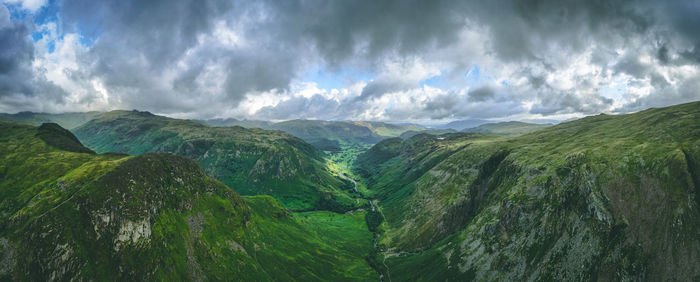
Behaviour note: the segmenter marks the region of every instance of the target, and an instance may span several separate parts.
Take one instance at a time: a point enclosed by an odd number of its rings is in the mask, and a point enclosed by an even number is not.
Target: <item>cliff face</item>
[[[165,274],[172,275],[176,273],[177,263],[187,263],[187,273],[197,276],[198,269],[197,248],[197,234],[206,221],[202,212],[216,212],[216,216],[227,217],[232,225],[241,229],[248,217],[248,211],[243,201],[236,193],[206,176],[194,161],[166,154],[149,154],[141,156],[115,160],[113,164],[87,163],[52,183],[46,183],[47,187],[23,208],[13,215],[8,229],[16,231],[8,235],[14,246],[16,257],[14,273],[21,277],[39,280],[72,277],[98,277],[147,278]],[[208,206],[214,202],[218,205],[215,210]],[[105,173],[97,173],[97,166]],[[196,221],[200,226],[193,226]]]
[[[700,154],[700,102],[662,108],[627,115],[615,116],[600,115],[562,124],[517,137],[482,135],[448,135],[442,138],[419,135],[400,143],[388,140],[376,145],[386,157],[374,158],[368,154],[357,159],[358,171],[365,176],[371,190],[380,198],[380,207],[385,216],[384,232],[380,241],[392,279],[504,279],[508,280],[539,279],[587,280],[591,279],[618,280],[624,279],[683,280],[700,278],[700,210],[697,161]],[[420,271],[418,265],[428,265],[430,272]]]

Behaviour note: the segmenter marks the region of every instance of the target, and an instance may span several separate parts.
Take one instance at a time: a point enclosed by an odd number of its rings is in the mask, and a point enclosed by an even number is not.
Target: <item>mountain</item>
[[[427,129],[423,130],[413,130],[407,131],[399,135],[398,137],[402,139],[408,139],[414,136],[419,134],[440,135],[450,133],[455,133],[458,131],[451,129]]]
[[[195,161],[171,154],[153,153],[136,156],[117,154],[96,154],[83,147],[71,133],[55,125],[37,127],[0,122],[0,280],[66,281],[71,280],[228,280],[234,278],[246,280],[375,280],[379,277],[364,259],[370,253],[372,234],[353,226],[365,224],[363,215],[338,215],[326,212],[291,213],[269,196],[242,197],[220,182],[208,177]],[[64,140],[56,145],[45,141],[47,136]],[[335,242],[342,233],[347,244],[341,246]],[[345,227],[336,226],[326,218],[345,223]]]
[[[21,112],[13,114],[0,113],[0,119],[4,119],[7,121],[15,122],[21,124],[38,126],[44,123],[56,123],[62,127],[70,130],[102,115],[102,112],[93,111],[89,112],[64,113],[56,114],[41,113],[27,112]]]
[[[272,124],[265,129],[280,130],[300,138],[320,149],[326,151],[340,151],[342,146],[374,144],[387,137],[395,137],[409,130],[420,130],[425,128],[414,125],[397,125],[381,122],[355,121],[333,121],[311,120],[291,120]]]
[[[485,133],[491,134],[512,135],[524,134],[536,131],[547,127],[552,125],[550,124],[539,124],[529,123],[514,121],[507,121],[509,122],[489,123],[480,125],[476,127],[461,130],[464,132]]]
[[[310,120],[291,120],[273,124],[268,129],[283,131],[304,140],[322,150],[331,151],[340,150],[340,146],[346,144],[373,144],[378,142],[384,138],[374,132],[367,126],[352,122],[332,121]]]
[[[247,128],[265,128],[271,125],[272,123],[268,121],[256,120],[241,120],[230,118],[225,119],[216,119],[198,120],[194,120],[207,125],[214,126],[239,126]]]
[[[439,129],[453,129],[459,131],[463,130],[463,129],[475,127],[484,124],[485,124],[490,122],[486,120],[476,119],[469,119],[465,120],[461,120],[450,122],[446,124],[435,126],[434,127],[434,128]]]
[[[364,126],[368,128],[377,135],[385,137],[396,137],[408,131],[418,131],[426,129],[421,126],[411,124],[401,125],[394,124],[382,122],[362,121],[356,121],[351,123],[359,125]]]
[[[394,281],[415,280],[649,280],[687,281],[700,279],[700,177],[700,101],[664,108],[651,109],[632,114],[592,116],[548,127],[525,135],[515,136],[484,135],[477,133],[457,133],[438,137],[426,134],[419,134],[407,140],[392,138],[379,142],[355,161],[355,173],[361,176],[382,215],[379,260],[386,265],[389,278]]]
[[[239,127],[210,127],[193,121],[173,119],[145,112],[131,111],[112,111],[73,130],[75,134],[85,145],[99,153],[116,152],[137,155],[150,152],[169,152],[197,160],[207,174],[215,178],[244,195],[270,195],[281,201],[287,207],[294,210],[305,210],[322,209],[340,211],[345,211],[355,208],[359,204],[348,195],[352,192],[352,183],[335,176],[328,170],[321,152],[300,139],[283,132]]]

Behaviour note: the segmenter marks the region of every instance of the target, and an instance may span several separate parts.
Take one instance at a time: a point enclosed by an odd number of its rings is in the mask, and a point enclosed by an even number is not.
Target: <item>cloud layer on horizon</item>
[[[197,118],[229,117],[279,120],[296,118],[407,121],[429,121],[471,118],[506,119],[565,118],[602,112],[624,112],[700,100],[700,3],[696,1],[522,1],[508,0],[486,1],[220,1],[208,0],[159,1],[13,0],[0,5],[0,112],[15,112],[24,110],[54,112],[135,108],[178,117]]]

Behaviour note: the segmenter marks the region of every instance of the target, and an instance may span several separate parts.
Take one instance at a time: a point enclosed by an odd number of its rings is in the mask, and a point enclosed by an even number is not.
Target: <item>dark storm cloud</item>
[[[433,119],[458,118],[462,119],[467,118],[494,118],[512,115],[525,111],[519,101],[512,100],[510,101],[497,101],[493,99],[489,99],[477,102],[473,101],[469,95],[463,95],[453,92],[447,92],[433,98],[423,106],[422,111],[407,111],[403,113],[404,118],[423,119]],[[388,114],[396,114],[390,109]]]
[[[29,38],[32,27],[30,23],[11,19],[10,14],[5,5],[0,4],[0,111],[9,112],[25,109],[31,109],[44,110],[46,106],[53,104],[60,104],[64,102],[64,98],[67,94],[64,90],[44,78],[41,69],[37,70],[32,67],[35,49]]]
[[[494,89],[490,86],[486,85],[475,89],[474,90],[470,90],[468,94],[471,101],[475,101],[482,102],[489,99],[493,98],[495,94],[495,89]]]
[[[629,75],[640,81],[647,79],[660,91],[653,94],[688,99],[700,98],[683,91],[685,76],[678,75],[671,79],[654,68],[660,66],[700,65],[700,16],[700,4],[696,1],[572,1],[539,0],[451,1],[223,1],[207,0],[164,1],[109,0],[105,1],[67,0],[61,2],[61,23],[66,32],[77,32],[94,43],[78,56],[79,67],[72,76],[85,84],[98,78],[118,107],[135,107],[163,113],[192,113],[203,118],[234,108],[248,95],[269,91],[289,92],[291,83],[309,69],[322,65],[333,71],[349,66],[359,72],[380,73],[359,92],[359,99],[342,100],[342,114],[356,114],[371,106],[371,98],[420,88],[420,79],[404,77],[400,74],[383,75],[390,60],[415,58],[441,66],[441,74],[459,74],[485,57],[494,66],[512,64],[522,69],[510,73],[523,74],[528,84],[498,92],[483,86],[459,97],[460,108],[448,105],[450,97],[419,105],[414,110],[427,111],[416,116],[455,117],[466,113],[460,109],[480,110],[471,106],[485,103],[523,110],[512,103],[536,101],[530,113],[588,113],[608,109],[612,102],[598,93],[591,77],[578,77],[574,91],[561,91],[547,75],[569,67],[573,56],[590,51],[590,63],[603,68],[602,72],[594,74],[608,79],[606,70]],[[7,81],[16,76],[35,78],[41,71],[30,69],[34,54],[32,43],[26,39],[32,28],[12,22],[2,26],[2,43],[0,74]],[[272,118],[293,115],[282,108],[312,108],[311,102],[328,105],[324,100],[295,97],[259,113]],[[465,52],[461,36],[465,30],[477,30],[480,37],[472,45],[484,44],[483,53]],[[36,93],[42,83],[29,84],[4,82],[0,91],[27,94]],[[385,113],[403,115],[404,109],[397,107]],[[645,106],[666,99],[647,97]],[[235,35],[220,34],[218,28],[223,26]],[[9,23],[9,18],[0,10],[0,22]],[[651,54],[652,60],[640,60]]]
[[[588,115],[603,112],[613,104],[613,100],[599,95],[575,95],[571,93],[566,93],[554,91],[546,93],[540,94],[540,102],[536,104],[530,109],[530,113],[535,114],[548,115],[557,114],[580,113]]]
[[[4,5],[0,5],[0,96],[4,96],[16,93],[24,93],[33,94],[34,90],[30,83],[33,76],[31,68],[31,63],[34,57],[34,49],[33,45],[28,38],[30,31],[26,23],[14,21],[10,19],[9,11]]]
[[[90,74],[101,79],[123,104],[145,106],[160,112],[181,112],[196,111],[202,105],[193,105],[192,100],[225,103],[233,107],[248,93],[276,89],[285,91],[303,68],[313,64],[323,63],[334,69],[345,63],[352,63],[366,71],[378,66],[386,55],[400,56],[421,53],[433,45],[454,42],[456,33],[464,26],[464,18],[460,16],[453,3],[448,1],[423,2],[381,1],[270,1],[252,2],[191,1],[102,1],[65,0],[62,6],[66,27],[97,38],[84,60]],[[247,43],[235,48],[221,48],[202,43],[202,35],[211,34],[218,22],[240,27],[239,34]],[[222,63],[225,75],[223,88],[214,100],[190,96],[200,95],[205,87],[197,83],[204,66]],[[411,86],[404,82],[388,79],[371,82],[363,92],[363,97],[379,96],[391,91],[404,90]],[[184,68],[174,79],[171,85],[158,85],[157,81],[164,72],[183,67],[177,65],[186,55],[193,58],[184,62]]]
[[[408,90],[415,86],[415,84],[393,78],[380,78],[372,81],[366,85],[363,89],[361,94],[357,99],[364,100],[370,99],[375,97],[379,97],[386,93]]]
[[[694,64],[700,63],[700,32],[698,32],[698,26],[700,26],[700,2],[691,0],[680,0],[678,1],[658,1],[657,17],[662,21],[670,23],[670,28],[665,32],[676,34],[687,41],[688,45],[679,48],[679,54],[684,58]],[[660,51],[660,55],[668,56],[668,48],[664,45]]]
[[[542,60],[546,59],[543,52],[550,52],[554,49],[564,49],[561,51],[578,50],[588,47],[592,43],[597,43],[609,41],[620,41],[624,44],[625,36],[621,33],[632,34],[639,34],[648,29],[651,20],[646,16],[649,8],[639,2],[618,0],[604,1],[533,1],[479,1],[473,15],[478,21],[487,25],[491,31],[493,48],[503,60]]]
[[[262,118],[274,120],[297,119],[308,119],[312,118],[328,120],[337,119],[342,110],[339,103],[337,101],[328,99],[320,95],[314,95],[309,98],[303,97],[296,97],[282,102],[275,106],[268,106],[260,110],[258,116]]]
[[[148,67],[157,70],[167,67],[191,47],[196,44],[198,35],[211,29],[214,20],[221,16],[233,6],[230,1],[170,1],[164,0],[142,1],[123,1],[115,0],[99,1],[67,0],[62,2],[61,8],[67,25],[77,29],[87,37],[101,37],[95,44],[95,52],[117,51],[111,56],[122,58],[133,55],[144,56],[148,61]]]
[[[186,112],[195,111],[203,105],[192,103],[197,100],[197,95],[206,95],[196,81],[206,65],[212,62],[225,63],[234,61],[238,58],[247,56],[236,52],[223,52],[215,46],[206,46],[202,49],[191,50],[199,44],[200,36],[210,33],[216,21],[233,8],[234,4],[227,1],[93,1],[67,0],[62,3],[62,10],[66,26],[88,37],[93,37],[97,39],[82,59],[88,76],[100,78],[113,95],[117,95],[122,105],[128,107],[137,107],[160,112]],[[242,75],[257,75],[255,71],[234,68],[227,79],[234,83]],[[164,74],[176,70],[180,70],[170,85],[164,82]],[[240,100],[241,90],[230,93],[223,93],[234,102]],[[189,62],[181,62],[188,52],[196,52],[197,57]],[[249,77],[248,84],[255,86],[260,79],[265,80],[264,76]],[[251,89],[244,84],[240,84],[241,89]]]
[[[205,62],[188,65],[194,71],[185,71],[176,84],[177,88],[196,93],[199,88],[194,83],[202,64],[209,60],[227,63],[225,92],[229,102],[235,103],[250,91],[265,91],[273,89],[286,89],[308,58],[314,58],[309,47],[320,55],[320,59],[332,68],[359,56],[357,63],[368,69],[388,53],[413,54],[432,44],[445,44],[455,40],[454,35],[465,23],[449,1],[424,2],[382,1],[273,1],[228,3],[215,1],[113,1],[104,2],[68,0],[62,5],[66,21],[76,29],[100,37],[90,51],[92,73],[105,79],[106,83],[113,88],[138,88],[147,93],[161,92],[148,86],[154,84],[143,77],[151,77],[170,68],[197,44],[200,34],[210,33],[216,21],[237,22],[244,27],[242,36],[250,39],[252,46],[231,51],[207,47],[196,56]],[[368,97],[407,88],[406,83],[391,81],[377,81],[369,85],[362,95]],[[141,93],[134,93],[139,100]]]
[[[447,116],[451,114],[461,101],[462,100],[457,93],[453,92],[449,92],[442,95],[440,95],[429,100],[425,105],[424,110],[428,112],[432,113],[433,116],[438,116],[443,115]]]
[[[290,21],[302,24],[304,34],[313,39],[318,49],[329,62],[337,64],[358,54],[365,56],[371,61],[384,55],[389,51],[407,55],[423,51],[425,46],[449,44],[457,39],[456,34],[465,24],[465,18],[461,14],[467,6],[453,1],[408,1],[392,0],[390,1],[301,1],[294,5],[293,12],[288,14]]]

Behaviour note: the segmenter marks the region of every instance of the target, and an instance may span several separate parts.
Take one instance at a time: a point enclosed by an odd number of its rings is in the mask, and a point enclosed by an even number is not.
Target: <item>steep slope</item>
[[[10,114],[0,113],[0,117],[10,121],[22,124],[38,126],[44,123],[55,123],[66,129],[71,130],[93,119],[97,118],[103,114],[102,112],[93,111],[89,112],[63,113],[57,114],[26,112],[21,112],[14,114]]]
[[[509,122],[489,123],[480,125],[476,127],[463,129],[463,132],[481,133],[488,134],[513,135],[525,134],[532,132],[551,126],[551,124],[539,124],[529,123],[514,121],[507,121]]]
[[[268,196],[257,196],[244,199],[223,184],[206,176],[195,161],[170,154],[148,154],[134,157],[115,154],[97,155],[90,153],[65,151],[48,144],[38,137],[39,128],[0,122],[0,280],[226,280],[234,278],[244,280],[370,280],[378,277],[363,258],[370,251],[360,248],[350,250],[337,246],[326,234],[338,231],[318,225],[313,230],[307,226],[308,216],[300,217],[289,212]],[[369,247],[371,234],[356,234]],[[64,139],[73,140],[68,134]]]
[[[626,280],[700,280],[700,185],[698,162],[700,158],[700,102],[696,102],[620,116],[599,115],[557,125],[517,137],[485,135],[457,135],[442,139],[426,135],[419,135],[404,141],[393,139],[383,141],[358,158],[356,168],[378,201],[385,220],[380,244],[384,250],[383,258],[392,280]]]
[[[209,127],[193,121],[180,120],[154,115],[147,112],[125,111],[112,111],[74,130],[75,135],[87,146],[98,152],[117,152],[137,155],[148,152],[170,152],[197,160],[208,174],[244,195],[271,195],[280,200],[286,207],[296,210],[327,209],[338,211],[346,211],[355,207],[356,202],[347,195],[352,192],[352,184],[332,175],[326,167],[320,152],[301,140],[282,132],[238,127]]]
[[[47,144],[58,149],[72,152],[83,153],[88,153],[95,154],[92,150],[85,148],[75,136],[69,131],[54,123],[45,123],[37,128],[37,132],[35,136],[42,140]]]

